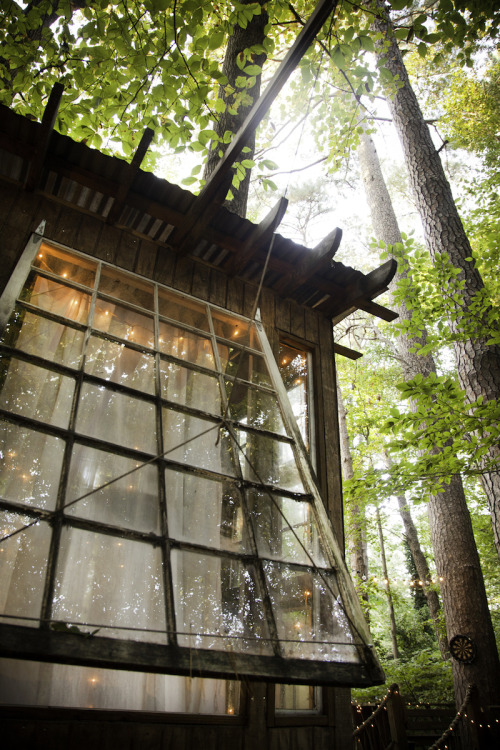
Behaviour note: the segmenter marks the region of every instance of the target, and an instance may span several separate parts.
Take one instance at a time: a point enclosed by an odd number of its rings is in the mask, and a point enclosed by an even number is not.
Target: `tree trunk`
[[[477,549],[460,476],[455,476],[439,495],[430,497],[428,509],[437,574],[442,580],[441,591],[447,632],[449,639],[458,634],[469,635],[478,646],[478,659],[471,664],[467,665],[453,661],[454,688],[457,705],[461,704],[468,684],[475,683],[478,687],[483,705],[497,704],[500,700],[500,665]],[[364,134],[360,150],[361,170],[375,232],[378,238],[389,244],[402,242],[398,224],[381,170],[380,165],[372,139]],[[402,335],[398,339],[398,349],[405,379],[412,378],[419,373],[425,376],[436,369],[431,355],[422,356],[409,351],[415,339]],[[410,313],[404,305],[398,305],[397,309],[402,319],[409,319]]]
[[[434,263],[442,253],[446,254],[454,267],[461,270],[457,280],[464,282],[460,302],[455,302],[456,319],[448,319],[451,332],[460,336],[463,320],[470,320],[469,309],[476,295],[483,290],[483,281],[473,261],[471,247],[458,213],[439,155],[434,145],[408,77],[401,53],[395,39],[393,27],[383,0],[375,0],[370,8],[376,7],[377,15],[373,23],[373,28],[383,36],[377,44],[377,54],[383,64],[403,85],[388,101],[394,123],[403,148],[410,184],[423,225],[425,240]],[[487,346],[485,336],[478,336],[454,342],[459,382],[470,402],[475,402],[481,395],[485,402],[500,398],[500,346]],[[489,506],[497,551],[500,557],[500,471],[483,474],[482,480]],[[500,446],[489,451],[489,459],[499,462]]]
[[[226,87],[220,87],[219,96],[226,104],[226,110],[214,124],[214,130],[221,139],[227,131],[234,134],[239,130],[252,106],[253,102],[257,100],[260,94],[261,75],[257,76],[255,85],[250,89],[246,90],[253,100],[249,103],[238,106],[236,114],[230,114],[229,109],[234,107],[236,93],[241,90],[236,88],[236,78],[241,77],[249,78],[237,64],[238,56],[247,49],[255,45],[261,45],[265,37],[264,29],[268,22],[268,14],[264,7],[260,15],[255,15],[245,28],[235,25],[232,34],[229,38],[223,65],[223,72],[227,78],[231,93],[227,93]],[[233,199],[225,202],[226,208],[244,218],[246,214],[250,180],[250,170],[246,169],[246,175],[237,188],[232,187]],[[228,144],[218,144],[209,154],[204,173],[204,178],[208,179],[220,160],[219,151],[224,152]],[[242,155],[242,159],[252,159],[255,151],[255,136],[247,144],[249,151]],[[266,58],[265,54],[253,55],[252,64],[262,67]],[[251,4],[256,0],[241,0],[242,4]],[[264,0],[258,0],[261,6],[264,6]]]
[[[368,577],[368,563],[367,546],[365,530],[366,524],[364,509],[356,501],[346,507],[347,525],[346,537],[350,566],[356,589],[360,598],[365,615],[369,620],[369,597],[366,588],[366,584]],[[354,474],[352,457],[347,429],[346,412],[340,387],[337,386],[341,461],[343,481],[346,481],[353,478]]]
[[[390,621],[392,650],[394,659],[399,659],[399,653],[396,634],[396,623],[389,578],[386,560],[384,540],[379,508],[377,506],[376,511],[376,517],[380,548],[383,574],[384,576],[385,591],[388,604]]]

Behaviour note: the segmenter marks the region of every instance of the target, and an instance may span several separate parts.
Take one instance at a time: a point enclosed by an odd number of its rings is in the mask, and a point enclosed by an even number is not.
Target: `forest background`
[[[498,43],[500,13],[494,0],[393,0],[389,3],[341,1],[258,130],[255,146],[251,143],[235,166],[232,191],[236,200],[245,191],[244,207],[229,204],[256,222],[285,191],[291,204],[280,231],[312,247],[337,224],[345,231],[336,259],[368,272],[390,255],[399,259],[399,278],[385,301],[401,314],[396,323],[384,323],[358,311],[335,328],[336,342],[364,353],[361,359],[338,358],[341,410],[347,550],[389,682],[397,681],[409,702],[454,700],[468,675],[452,670],[446,642],[462,626],[473,634],[491,626],[492,639],[500,639],[500,599],[498,461],[500,412],[498,393],[500,206],[500,57]],[[155,138],[142,167],[197,192],[211,170],[203,165],[219,158],[259,88],[267,82],[315,5],[307,0],[256,2],[37,0],[19,4],[3,0],[0,11],[0,102],[39,120],[55,81],[65,86],[56,129],[99,150],[131,158],[146,126],[154,130]],[[447,173],[470,245],[459,263],[444,245],[433,246],[419,199],[420,183],[435,170],[415,141],[416,164],[411,165],[408,144],[400,151],[394,121],[410,138],[417,114],[401,124],[397,105],[410,87],[418,98],[432,149]],[[472,555],[479,554],[489,613],[471,613],[470,590],[458,573],[462,552],[451,545],[456,499],[443,500],[459,480],[463,486],[464,505],[455,515],[470,516]],[[479,356],[471,356],[465,376],[463,354],[480,341],[483,361],[493,352],[492,387],[472,395],[465,380],[481,382]],[[380,151],[387,192],[369,196],[378,162],[370,135]],[[381,695],[383,688],[355,693],[358,699]],[[228,51],[238,35],[244,40],[230,61]],[[377,218],[394,209],[387,223],[377,226]],[[474,294],[468,292],[468,274],[474,274]],[[437,220],[447,227],[448,208]]]

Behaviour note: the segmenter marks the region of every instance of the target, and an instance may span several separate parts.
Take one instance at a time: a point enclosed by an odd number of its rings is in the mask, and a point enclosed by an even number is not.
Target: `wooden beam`
[[[242,126],[229,145],[220,161],[198,196],[198,204],[194,206],[186,217],[186,226],[178,232],[176,243],[180,246],[193,221],[193,214],[195,210],[203,213],[219,192],[221,185],[226,184],[227,175],[231,176],[230,185],[232,181],[232,167],[255,132],[258,126],[291,74],[306,52],[328,17],[336,7],[338,0],[319,0],[318,4],[285,57],[265,90],[251,108]]]
[[[107,218],[107,223],[114,224],[118,219],[122,211],[134,179],[140,167],[154,136],[154,132],[151,128],[146,128],[137,149],[134,154],[131,163],[126,165],[123,171],[124,173],[119,185],[115,199]]]
[[[391,259],[381,266],[368,274],[361,279],[342,295],[332,297],[318,305],[317,309],[327,316],[332,318],[343,312],[348,308],[352,307],[359,308],[364,303],[386,290],[397,269],[397,264],[395,260]]]
[[[192,247],[197,238],[209,224],[223,203],[230,188],[232,183],[232,175],[228,172],[220,182],[218,186],[218,190],[214,191],[209,202],[200,200],[200,196],[196,197],[190,208],[183,218],[182,222],[168,238],[168,244],[177,249],[179,254],[187,254]]]
[[[227,271],[232,275],[238,275],[248,263],[254,259],[263,245],[268,241],[281,222],[288,206],[288,200],[284,197],[282,197],[260,223],[254,227],[247,238],[242,244],[237,254],[233,256],[231,266]]]
[[[42,118],[38,135],[37,144],[24,186],[26,190],[31,191],[37,188],[40,181],[41,176],[46,155],[48,150],[50,140],[55,124],[64,88],[61,83],[56,82],[53,87]]]
[[[342,230],[336,227],[313,249],[307,254],[297,268],[290,276],[284,278],[275,288],[278,293],[283,296],[289,295],[296,289],[309,280],[314,274],[319,273],[330,267],[333,258],[340,244],[342,236]]]
[[[358,308],[379,318],[387,322],[391,322],[395,320],[399,317],[398,313],[374,302],[369,300],[358,305]]]
[[[334,352],[339,355],[354,360],[360,359],[363,355],[359,352],[350,348],[346,347],[336,343],[334,343]]]

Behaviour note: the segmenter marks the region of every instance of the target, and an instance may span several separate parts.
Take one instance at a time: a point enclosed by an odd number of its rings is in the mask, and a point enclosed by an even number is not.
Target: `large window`
[[[65,249],[42,243],[3,336],[0,369],[2,434],[0,576],[0,624],[19,626],[11,631],[18,643],[35,643],[33,632],[50,633],[57,660],[110,664],[182,674],[286,676],[288,681],[365,682],[380,678],[345,570],[311,477],[308,461],[298,443],[297,428],[261,325]],[[131,650],[112,649],[107,663],[99,643],[129,642]]]

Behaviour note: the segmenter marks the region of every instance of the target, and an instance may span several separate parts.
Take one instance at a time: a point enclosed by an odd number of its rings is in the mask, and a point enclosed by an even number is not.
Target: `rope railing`
[[[457,736],[455,731],[461,720],[467,719],[465,712],[471,701],[472,696],[475,689],[475,685],[468,685],[463,702],[453,720],[447,729],[443,733],[439,739],[428,749],[431,750],[447,750],[448,746],[446,744],[451,738]]]
[[[399,693],[399,686],[396,684],[392,684],[388,689],[387,693],[375,710],[370,715],[361,725],[359,725],[353,733],[353,739],[359,743],[362,743],[362,735],[369,729],[375,728],[375,722],[380,715],[387,711],[387,705],[394,695]]]

